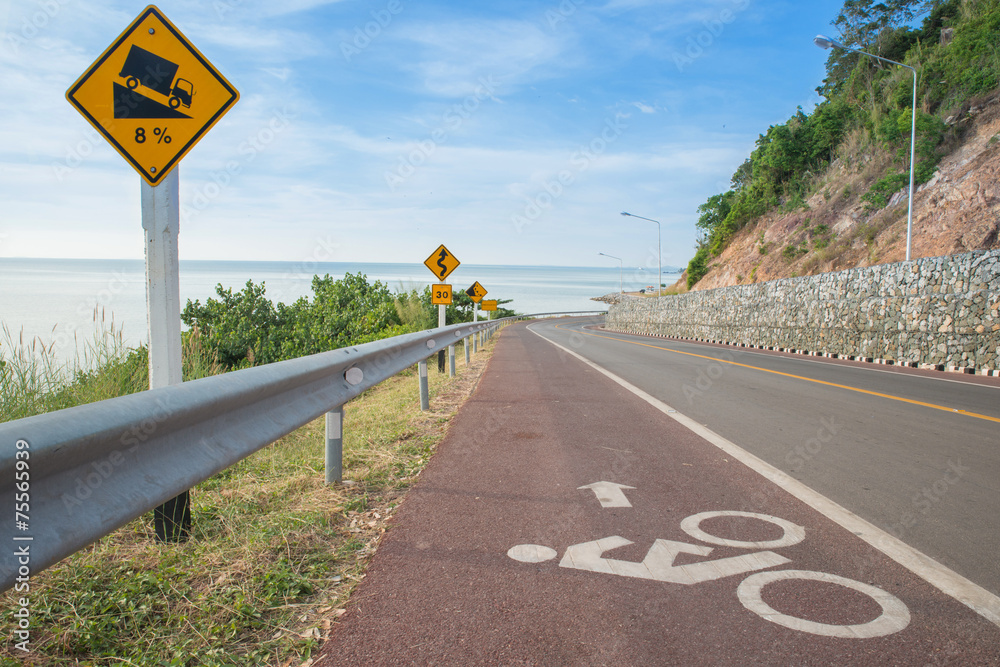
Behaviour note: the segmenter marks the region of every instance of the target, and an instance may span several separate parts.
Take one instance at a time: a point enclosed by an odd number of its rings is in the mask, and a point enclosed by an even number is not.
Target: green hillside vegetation
[[[343,279],[314,276],[312,283],[313,298],[302,297],[290,305],[267,300],[265,284],[248,281],[244,289],[236,293],[219,285],[216,289],[218,299],[209,298],[205,304],[189,300],[181,316],[185,325],[205,336],[205,344],[223,367],[232,368],[271,363],[436,327],[438,322],[437,307],[431,304],[431,289],[394,293],[380,280],[370,284],[364,275],[347,273]],[[473,302],[463,291],[456,291],[453,296],[453,304],[447,307],[446,322],[452,324],[473,321]],[[515,315],[513,311],[498,307],[493,319]],[[511,302],[502,299],[497,305]]]
[[[436,327],[438,307],[431,304],[431,288],[395,293],[378,280],[370,284],[366,276],[347,274],[342,279],[314,276],[312,285],[313,299],[302,297],[289,306],[266,299],[266,284],[249,281],[241,292],[216,286],[217,299],[188,302],[181,316],[190,329],[182,333],[183,379],[187,381],[242,368],[294,358]],[[148,355],[146,347],[127,348],[116,325],[105,326],[102,313],[95,313],[95,333],[92,340],[79,343],[75,360],[59,362],[54,350],[37,339],[23,342],[5,329],[0,337],[0,423],[145,390],[148,386]],[[473,321],[473,301],[460,290],[447,310],[447,324]],[[510,309],[498,308],[493,319],[516,315]]]
[[[706,274],[712,258],[722,253],[736,233],[777,208],[791,211],[800,207],[823,186],[823,173],[837,157],[849,161],[876,149],[892,155],[891,165],[862,197],[867,215],[884,209],[892,195],[908,184],[913,74],[909,70],[834,47],[827,63],[827,76],[817,91],[825,98],[809,115],[800,110],[784,124],[773,126],[760,136],[751,155],[734,173],[729,191],[712,196],[698,208],[700,233],[695,255],[687,267],[687,283],[690,288]],[[941,159],[958,143],[960,130],[944,121],[968,109],[972,102],[1000,86],[1000,0],[886,0],[847,0],[833,23],[844,45],[912,66],[918,72],[915,177],[916,186],[931,179]],[[943,29],[953,29],[952,41],[942,40]],[[909,26],[919,20],[920,28]]]

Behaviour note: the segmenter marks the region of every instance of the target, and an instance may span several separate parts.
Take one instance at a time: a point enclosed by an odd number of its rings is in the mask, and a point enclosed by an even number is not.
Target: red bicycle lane
[[[402,506],[341,618],[313,665],[395,664],[654,665],[986,665],[999,663],[999,628],[602,374],[518,325],[505,328],[479,387],[454,420],[446,438]]]

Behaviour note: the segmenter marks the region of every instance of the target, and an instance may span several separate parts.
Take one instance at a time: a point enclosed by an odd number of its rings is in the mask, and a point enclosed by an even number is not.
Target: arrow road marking
[[[635,489],[635,487],[604,481],[599,482],[579,487],[578,490],[589,489],[593,490],[602,507],[633,507],[624,493],[623,489]]]

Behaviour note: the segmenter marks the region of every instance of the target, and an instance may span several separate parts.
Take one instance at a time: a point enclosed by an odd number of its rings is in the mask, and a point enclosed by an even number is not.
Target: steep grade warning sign
[[[239,99],[239,93],[155,6],[150,5],[140,15],[73,85],[65,94],[68,100],[151,185],[156,185]]]

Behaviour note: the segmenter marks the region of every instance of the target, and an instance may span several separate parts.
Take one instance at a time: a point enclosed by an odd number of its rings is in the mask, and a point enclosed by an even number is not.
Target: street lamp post
[[[618,260],[620,263],[620,292],[624,294],[623,287],[623,262],[621,258],[609,255],[609,254],[598,252],[599,255],[607,257]]]
[[[661,239],[661,224],[659,221],[639,216],[623,211],[621,213],[622,216],[633,217],[656,223],[658,227],[658,275],[656,283],[657,296],[661,296],[662,266]]]
[[[908,262],[911,258],[912,222],[913,204],[914,178],[915,144],[916,111],[917,97],[917,72],[915,68],[889,59],[846,46],[834,39],[818,34],[814,39],[814,43],[821,48],[827,49],[834,47],[867,56],[912,70],[913,78],[912,104],[911,117],[911,142],[908,204],[907,227],[906,259]]]

